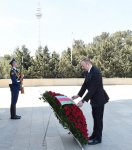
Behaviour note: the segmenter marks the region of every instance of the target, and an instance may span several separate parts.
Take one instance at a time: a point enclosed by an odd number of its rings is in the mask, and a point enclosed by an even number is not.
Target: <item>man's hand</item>
[[[73,100],[78,98],[80,96],[78,95],[74,95],[76,96],[72,96],[72,98]]]
[[[84,102],[82,101],[83,100],[79,101],[77,105],[78,107],[82,107]]]
[[[24,78],[24,74],[21,74],[20,77],[20,79],[23,79]]]
[[[24,78],[24,74],[23,75],[22,73],[21,78]]]

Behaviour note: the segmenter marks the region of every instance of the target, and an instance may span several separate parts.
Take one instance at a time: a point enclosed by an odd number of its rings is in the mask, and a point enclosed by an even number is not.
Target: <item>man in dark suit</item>
[[[16,114],[16,104],[18,99],[20,87],[20,83],[24,76],[20,77],[19,73],[16,67],[17,67],[17,63],[16,63],[15,59],[12,59],[10,63],[8,63],[12,66],[10,72],[10,77],[12,81],[12,84],[9,84],[11,92],[11,104],[10,109],[11,119],[19,119],[22,117],[17,115]]]
[[[82,97],[86,90],[88,90],[87,94],[84,97],[80,102],[79,100],[78,106],[81,107],[82,107],[84,102],[86,101],[87,103],[90,99],[90,103],[92,108],[92,114],[94,123],[93,132],[91,136],[89,138],[89,145],[94,145],[100,143],[101,143],[102,139],[103,121],[104,105],[108,102],[109,98],[107,94],[103,88],[102,77],[101,72],[96,67],[92,65],[92,63],[89,58],[86,58],[81,61],[82,70],[83,68],[85,71],[85,80],[78,94],[72,97],[74,99],[79,98],[77,97]]]

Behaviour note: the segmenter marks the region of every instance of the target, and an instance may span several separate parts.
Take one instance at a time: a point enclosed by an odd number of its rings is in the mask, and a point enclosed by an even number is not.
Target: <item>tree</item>
[[[70,53],[70,49],[68,48],[67,50],[63,51],[59,64],[59,70],[60,76],[58,77],[65,78],[70,78],[75,76],[74,66],[72,65],[71,61],[70,57],[71,59]]]
[[[9,61],[3,57],[1,58],[0,59],[0,79],[6,79],[10,77],[10,68]]]
[[[9,62],[11,60],[11,56],[9,54],[5,54],[7,55],[4,55],[4,59],[8,60]]]
[[[36,50],[35,61],[35,69],[37,77],[42,78],[49,78],[50,76],[50,65],[49,67],[50,55],[49,50],[47,46],[43,47],[45,48],[39,47],[37,51]]]
[[[75,40],[72,46],[72,48],[68,48],[62,52],[61,56],[55,52],[54,51],[51,55],[47,46],[43,47],[45,48],[39,47],[36,51],[36,53],[34,58],[30,56],[30,51],[24,45],[20,48],[18,47],[15,51],[13,55],[17,60],[18,64],[19,69],[20,68],[22,60],[22,56],[23,58],[23,63],[24,73],[26,78],[71,78],[76,78],[83,77],[82,74],[81,66],[80,65],[80,61],[85,57],[89,57],[96,66],[100,68],[102,73],[104,77],[132,77],[132,31],[128,30],[126,31],[119,31],[112,34],[104,32],[100,35],[97,36],[93,38],[93,42],[85,44],[84,41],[80,40]],[[4,57],[0,58],[0,77],[3,78],[9,78],[9,62],[12,57],[12,55],[5,55]],[[71,50],[72,52],[72,63],[71,60]]]
[[[29,72],[29,68],[31,67],[33,59],[30,55],[30,51],[26,47],[24,44],[21,48],[20,50],[19,47],[14,51],[14,57],[15,57],[17,61],[18,67],[20,70],[23,68],[23,72],[25,76],[25,78],[30,78],[30,76],[31,72]]]
[[[94,63],[101,68],[104,77],[132,77],[131,73],[130,73],[132,69],[132,63],[131,59],[132,53],[132,32],[130,31],[120,31],[108,36],[108,35],[104,37],[106,38],[101,38],[105,36],[100,35],[102,36],[99,37],[98,35],[98,38],[94,38],[96,39],[93,44],[93,49],[97,51],[94,51],[95,55],[93,58]]]
[[[51,56],[49,63],[50,69],[50,78],[58,78],[59,76],[59,70],[58,67],[59,69],[59,64],[60,58],[59,54],[58,54],[54,51]]]

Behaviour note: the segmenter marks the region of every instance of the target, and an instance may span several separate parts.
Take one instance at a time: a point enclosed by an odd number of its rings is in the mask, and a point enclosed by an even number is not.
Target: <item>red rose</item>
[[[51,101],[52,103],[48,103],[52,106],[50,107],[53,107],[54,111],[58,111],[56,113],[58,114],[60,118],[66,118],[64,117],[68,118],[64,120],[67,121],[63,123],[67,123],[71,132],[75,133],[75,134],[79,132],[78,137],[77,135],[77,139],[83,143],[87,143],[88,137],[88,132],[87,127],[86,120],[81,109],[74,104],[69,104],[68,106],[68,104],[61,106],[61,104],[56,97],[57,96],[63,96],[62,94],[53,92],[51,91],[48,92],[49,96],[49,102]],[[64,113],[60,112],[63,110]]]

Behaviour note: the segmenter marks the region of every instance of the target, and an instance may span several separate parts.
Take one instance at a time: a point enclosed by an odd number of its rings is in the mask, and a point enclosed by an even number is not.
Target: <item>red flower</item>
[[[60,122],[61,124],[61,121],[62,123],[63,121],[62,125],[68,124],[68,126],[70,130],[73,134],[74,135],[75,133],[75,136],[81,143],[86,144],[88,139],[88,132],[87,127],[86,120],[83,114],[83,113],[79,107],[74,104],[68,104],[61,106],[61,103],[57,100],[56,96],[63,96],[62,94],[53,92],[51,91],[50,90],[47,94],[51,97],[51,100],[47,101],[51,106],[54,110],[54,111],[58,111],[56,113],[61,116],[58,117],[62,119]],[[63,122],[64,121],[68,121],[67,122]],[[49,98],[48,96],[47,99]]]

